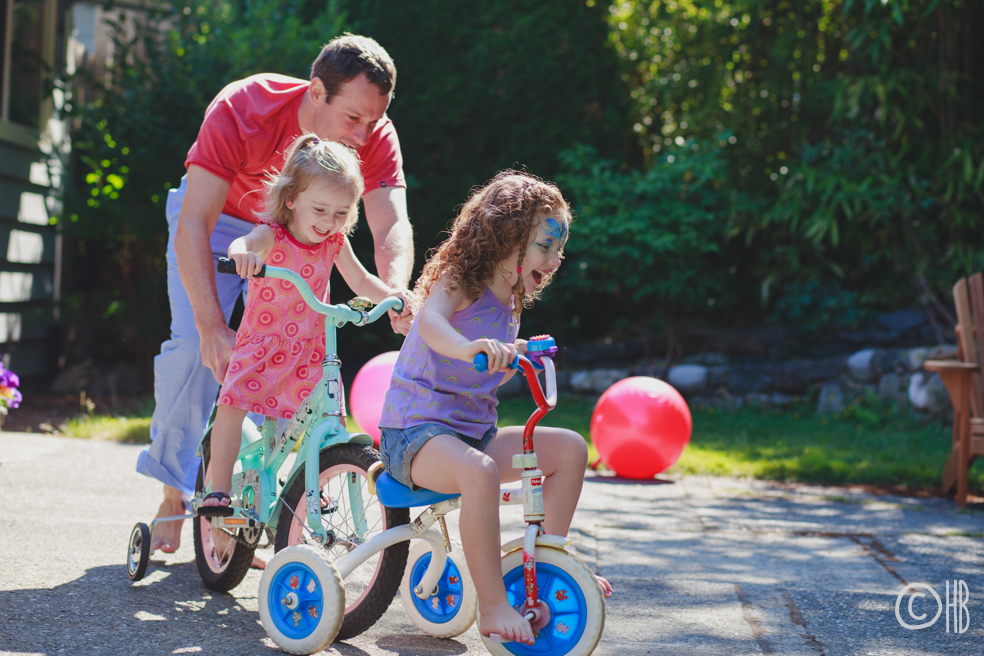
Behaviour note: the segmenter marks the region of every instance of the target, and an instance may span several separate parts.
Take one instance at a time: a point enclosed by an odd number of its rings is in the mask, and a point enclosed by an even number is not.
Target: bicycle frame
[[[524,569],[527,609],[538,608],[535,563],[535,545],[539,545],[562,549],[571,542],[567,537],[544,535],[541,523],[544,518],[542,494],[542,472],[537,469],[533,440],[534,429],[541,419],[555,407],[557,402],[556,373],[551,357],[541,357],[548,389],[545,394],[540,384],[535,367],[527,358],[519,356],[512,368],[521,369],[528,380],[537,408],[526,423],[523,438],[524,453],[513,455],[513,467],[524,469],[521,480],[523,487],[500,490],[500,505],[524,505],[524,519],[528,524],[524,537],[501,545],[502,551],[506,552],[522,546],[524,551]],[[400,542],[417,538],[427,540],[432,546],[431,562],[414,593],[423,600],[429,597],[444,569],[450,547],[443,521],[444,515],[460,508],[460,496],[430,506],[411,523],[386,530],[345,555],[336,564],[343,580],[362,562],[378,552]],[[440,522],[441,534],[428,530],[436,522]]]
[[[233,477],[233,491],[242,501],[243,508],[236,507],[229,517],[212,517],[213,527],[250,528],[275,525],[284,506],[279,502],[284,491],[291,488],[303,465],[305,478],[305,526],[314,542],[325,544],[329,537],[320,520],[321,515],[319,475],[320,451],[334,445],[350,443],[373,444],[372,437],[363,433],[349,433],[342,416],[341,362],[337,356],[336,330],[347,323],[362,326],[380,319],[390,309],[401,309],[402,301],[391,296],[369,311],[341,305],[329,305],[319,301],[302,277],[291,270],[266,265],[259,275],[284,280],[295,284],[310,309],[325,316],[325,357],[322,363],[322,378],[297,409],[280,438],[276,434],[276,421],[268,418],[258,431],[250,421],[244,421],[242,443],[237,459],[241,462],[242,471]],[[362,538],[369,532],[362,512],[361,487],[350,480],[348,484],[358,537]],[[298,442],[298,455],[289,474],[281,486],[278,476],[280,469]],[[214,410],[202,442],[210,435],[215,414]],[[203,455],[200,443],[197,455]]]

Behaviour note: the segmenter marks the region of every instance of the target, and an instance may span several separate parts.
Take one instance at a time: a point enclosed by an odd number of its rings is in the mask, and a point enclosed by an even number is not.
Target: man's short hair
[[[396,68],[390,56],[374,39],[347,33],[333,39],[325,45],[312,66],[311,78],[320,78],[327,92],[326,102],[330,102],[342,84],[350,81],[364,72],[368,80],[379,88],[381,96],[391,94],[395,86],[396,78]]]

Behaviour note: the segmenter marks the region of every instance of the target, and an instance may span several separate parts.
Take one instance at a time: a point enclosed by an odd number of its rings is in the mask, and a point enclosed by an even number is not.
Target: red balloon
[[[591,439],[603,462],[620,476],[633,479],[648,479],[672,466],[678,459],[689,442],[692,430],[692,419],[688,406],[679,392],[666,382],[654,378],[638,376],[621,380],[605,391],[596,403],[590,426]]]

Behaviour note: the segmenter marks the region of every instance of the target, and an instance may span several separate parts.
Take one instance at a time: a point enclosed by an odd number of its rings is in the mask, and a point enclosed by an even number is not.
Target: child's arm
[[[490,339],[468,340],[451,326],[450,319],[455,312],[466,308],[473,303],[460,288],[454,292],[449,292],[447,288],[448,281],[445,276],[435,282],[416,319],[421,337],[428,347],[445,356],[471,362],[476,354],[483,352],[488,355],[490,372],[507,370],[509,366],[515,359],[517,352],[517,346]]]
[[[404,306],[400,316],[406,316],[410,314],[410,293],[406,290],[391,288],[386,285],[376,276],[368,272],[355,255],[348,239],[345,238],[341,249],[334,262],[346,283],[356,295],[368,297],[373,303],[378,304],[391,295],[401,298],[404,302]]]
[[[229,258],[235,261],[238,274],[243,278],[248,278],[259,273],[274,244],[275,239],[273,231],[268,225],[260,224],[245,236],[235,239],[230,245],[227,252]]]

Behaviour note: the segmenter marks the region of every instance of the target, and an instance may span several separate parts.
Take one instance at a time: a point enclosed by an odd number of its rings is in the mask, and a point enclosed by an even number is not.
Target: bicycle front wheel
[[[380,459],[377,451],[369,445],[345,444],[327,448],[320,453],[319,482],[322,512],[321,521],[325,529],[335,540],[328,552],[333,562],[337,561],[358,546],[386,530],[409,522],[409,509],[385,508],[367,488],[367,470]],[[344,640],[360,634],[373,625],[383,614],[397,593],[406,565],[409,548],[408,542],[401,542],[375,554],[357,567],[344,581],[346,605],[343,622],[335,639]],[[275,547],[276,551],[307,541],[302,523],[306,517],[304,472],[303,467],[285,497],[277,527]]]

